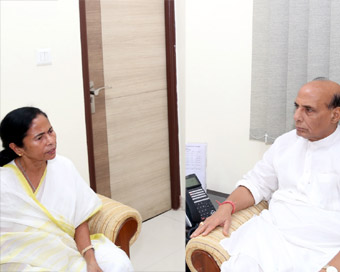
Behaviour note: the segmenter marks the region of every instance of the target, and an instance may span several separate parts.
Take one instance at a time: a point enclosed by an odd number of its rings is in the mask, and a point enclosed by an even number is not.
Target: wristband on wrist
[[[232,206],[232,210],[231,214],[233,214],[235,211],[235,204],[231,201],[225,201],[221,203],[220,202],[216,200],[216,201],[218,204],[220,206],[224,204],[230,204]]]
[[[92,245],[90,245],[88,246],[82,250],[81,254],[84,258],[85,253],[89,250],[92,249],[94,250],[94,246]]]
[[[335,266],[328,265],[326,265],[322,268],[326,270],[326,272],[338,272],[337,268],[333,267]]]

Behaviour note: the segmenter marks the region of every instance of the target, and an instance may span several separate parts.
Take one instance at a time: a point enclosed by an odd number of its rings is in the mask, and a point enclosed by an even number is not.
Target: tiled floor
[[[132,263],[136,272],[144,272],[155,271],[159,272],[163,271],[172,272],[185,272],[185,211],[180,209],[181,210],[171,210],[153,218],[143,223],[140,235],[136,242],[131,246],[130,255]]]

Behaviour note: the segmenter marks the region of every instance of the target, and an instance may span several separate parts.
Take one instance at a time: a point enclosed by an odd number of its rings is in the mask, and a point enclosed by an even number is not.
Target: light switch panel
[[[52,63],[51,53],[51,49],[49,48],[45,48],[43,49],[38,49],[37,52],[37,65],[51,65]]]

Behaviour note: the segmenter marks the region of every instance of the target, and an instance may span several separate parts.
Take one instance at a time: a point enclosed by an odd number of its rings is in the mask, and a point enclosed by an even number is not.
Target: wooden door
[[[105,84],[113,87],[106,91],[106,107],[111,186],[111,197],[135,207],[142,215],[143,219],[148,219],[165,211],[171,209],[169,150],[167,107],[166,64],[165,43],[164,2],[159,0],[121,0],[107,1],[103,0],[101,4],[103,55]]]
[[[159,214],[171,208],[168,109],[166,71],[165,38],[164,9],[164,2],[159,0],[137,1],[126,0],[100,1],[87,0],[86,6],[90,80],[94,81],[96,89],[104,85],[113,87],[99,94],[96,98],[96,113],[92,115],[93,125],[93,141],[95,157],[96,184],[97,192],[104,194],[133,207],[140,211],[144,220]],[[94,26],[98,12],[101,19],[101,27]],[[174,188],[179,188],[179,174],[177,180],[173,179]],[[103,49],[102,57],[95,49]],[[179,189],[174,198],[179,198]],[[99,78],[105,78],[104,82]]]

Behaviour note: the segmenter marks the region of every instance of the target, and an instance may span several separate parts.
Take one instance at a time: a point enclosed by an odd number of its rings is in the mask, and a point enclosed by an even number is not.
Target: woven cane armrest
[[[137,230],[132,237],[130,241],[131,246],[136,240],[141,230],[141,225],[142,221],[141,216],[138,211],[128,206],[104,196],[97,194],[101,200],[103,205],[102,209],[92,217],[90,219],[88,223],[91,234],[98,233],[102,233],[108,238],[112,241],[115,242],[122,226],[127,220],[135,220],[137,223]]]
[[[196,250],[200,250],[205,252],[209,254],[214,260],[219,268],[223,262],[228,260],[230,256],[220,244],[220,241],[225,238],[222,232],[222,227],[218,227],[206,236],[200,236],[191,239],[188,243],[186,247],[186,261],[190,271],[197,271],[192,262],[192,255]],[[253,206],[241,211],[239,211],[232,215],[232,220],[230,228],[230,234],[247,221],[255,215],[258,215],[264,209],[268,208],[267,202],[263,201],[255,206]],[[203,267],[201,271],[207,271]]]

